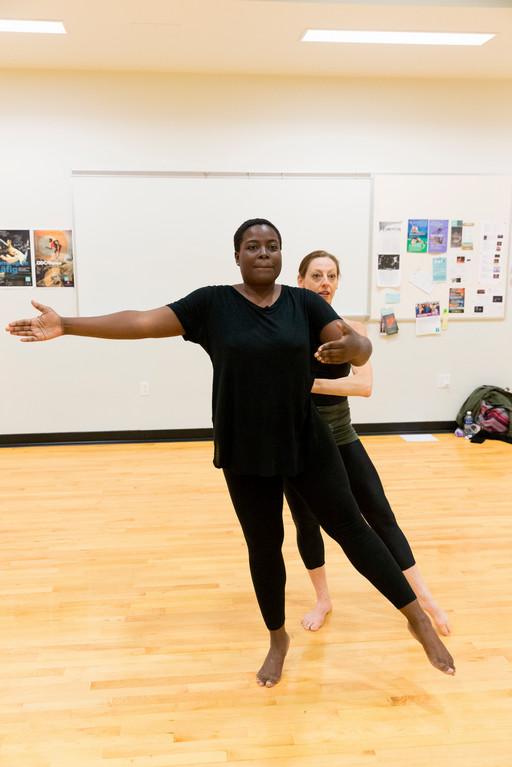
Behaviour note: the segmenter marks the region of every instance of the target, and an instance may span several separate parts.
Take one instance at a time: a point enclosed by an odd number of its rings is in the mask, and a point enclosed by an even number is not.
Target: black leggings
[[[366,524],[351,493],[347,475],[336,446],[325,424],[325,430],[321,439],[316,439],[309,456],[308,468],[298,476],[286,478],[286,485],[293,488],[312,511],[325,532],[338,542],[353,565],[364,576],[399,610],[417,598],[388,549],[375,532]],[[266,477],[251,475],[240,475],[224,469],[227,485],[248,546],[250,570],[258,602],[268,630],[276,630],[283,626],[285,619],[285,589],[286,573],[281,549],[284,535],[282,514],[284,477]]]
[[[408,541],[399,526],[387,499],[379,475],[359,439],[350,443],[337,446],[348,476],[351,490],[361,512],[368,523],[386,545],[402,571],[411,567],[416,563]],[[300,554],[307,569],[311,570],[325,565],[324,544],[317,519],[301,496],[289,482],[285,481],[284,488],[286,497],[297,531],[297,542]]]

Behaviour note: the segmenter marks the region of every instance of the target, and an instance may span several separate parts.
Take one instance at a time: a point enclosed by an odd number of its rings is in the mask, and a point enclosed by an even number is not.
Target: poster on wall
[[[473,222],[463,222],[462,229],[462,242],[461,244],[462,250],[473,250],[474,242],[475,226]]]
[[[472,255],[461,254],[452,254],[450,258],[450,281],[452,284],[467,285],[472,283],[473,277],[473,266]]]
[[[430,253],[444,253],[447,251],[448,241],[448,220],[436,220],[434,219],[429,221],[428,249]]]
[[[402,221],[379,221],[378,226],[377,251],[378,262],[377,267],[377,285],[380,287],[398,287],[401,281],[400,264],[400,252]]]
[[[432,276],[433,282],[446,282],[447,278],[447,258],[443,256],[432,258]]]
[[[428,219],[408,219],[407,246],[407,252],[416,253],[422,253],[427,252],[428,238]]]
[[[378,253],[377,278],[377,285],[380,287],[399,287],[401,279],[400,264],[400,255],[382,254]]]
[[[417,303],[415,307],[416,323],[416,335],[419,336],[440,333],[441,328],[440,317],[440,305],[439,301],[435,300],[427,302]]]
[[[379,221],[378,226],[378,238],[377,249],[379,253],[386,254],[400,254],[401,243],[402,221]]]
[[[381,313],[381,319],[380,330],[381,334],[389,335],[393,335],[398,333],[398,326],[394,312],[393,308],[382,308]]]
[[[504,317],[504,295],[503,291],[493,289],[486,287],[480,287],[475,290],[473,305],[473,313],[482,317]]]
[[[450,248],[461,248],[462,244],[462,234],[463,220],[451,220],[451,229]]]
[[[484,222],[482,226],[480,254],[479,275],[479,283],[486,285],[495,285],[501,281],[505,276],[504,269],[504,260],[505,256],[504,247],[504,242],[505,222],[498,223]]]
[[[452,313],[459,314],[464,313],[465,307],[465,288],[450,288],[449,292],[449,296],[448,311],[451,315]]]
[[[34,234],[34,254],[36,281],[36,287],[74,287],[73,251],[72,246],[72,234],[70,230],[35,230]]]
[[[32,286],[31,252],[30,245],[30,234],[29,230],[0,230],[0,286]]]

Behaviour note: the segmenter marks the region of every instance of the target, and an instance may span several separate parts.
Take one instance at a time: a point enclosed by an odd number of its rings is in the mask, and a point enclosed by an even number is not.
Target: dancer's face
[[[267,225],[255,225],[244,232],[240,249],[235,254],[236,263],[239,265],[244,283],[251,285],[269,285],[275,282],[281,271],[282,261],[281,251],[277,233]]]
[[[330,305],[338,287],[338,282],[339,278],[336,265],[330,257],[319,257],[313,259],[309,264],[305,277],[298,276],[298,283],[300,287],[308,289],[320,294]]]

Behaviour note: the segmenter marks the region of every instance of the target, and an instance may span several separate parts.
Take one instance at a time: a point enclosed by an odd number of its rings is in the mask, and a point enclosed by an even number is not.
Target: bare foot
[[[424,600],[420,597],[417,598],[423,610],[430,615],[437,629],[438,633],[447,636],[451,634],[451,628],[446,613],[438,604],[434,599]]]
[[[440,607],[433,597],[421,573],[417,564],[403,571],[406,578],[411,586],[417,597],[421,608],[430,615],[439,633],[446,636],[450,635],[451,629],[446,614]]]
[[[408,628],[413,637],[421,643],[429,660],[434,667],[446,674],[451,675],[455,675],[455,668],[453,659],[447,649],[438,637],[427,616],[421,610],[421,613],[408,620]]]
[[[330,600],[324,601],[318,601],[314,609],[305,615],[302,619],[301,624],[307,630],[316,631],[323,626],[326,615],[332,611],[332,604]]]
[[[283,626],[280,630],[270,631],[270,648],[263,664],[257,674],[257,682],[260,686],[273,687],[280,681],[284,662],[290,643],[290,638]]]

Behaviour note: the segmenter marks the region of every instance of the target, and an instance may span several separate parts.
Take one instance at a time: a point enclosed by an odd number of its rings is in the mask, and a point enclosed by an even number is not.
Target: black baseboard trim
[[[354,428],[360,436],[404,434],[444,433],[453,433],[457,427],[457,421],[414,422],[394,423],[385,424],[381,423],[374,423],[354,424]]]
[[[65,445],[168,442],[199,441],[210,441],[214,438],[212,428],[200,429],[177,429],[82,432],[31,434],[22,434],[0,435],[0,447],[21,447],[43,445]],[[437,433],[453,432],[457,426],[455,421],[441,422],[414,422],[394,424],[376,423],[354,424],[357,433],[363,436],[392,434]]]

